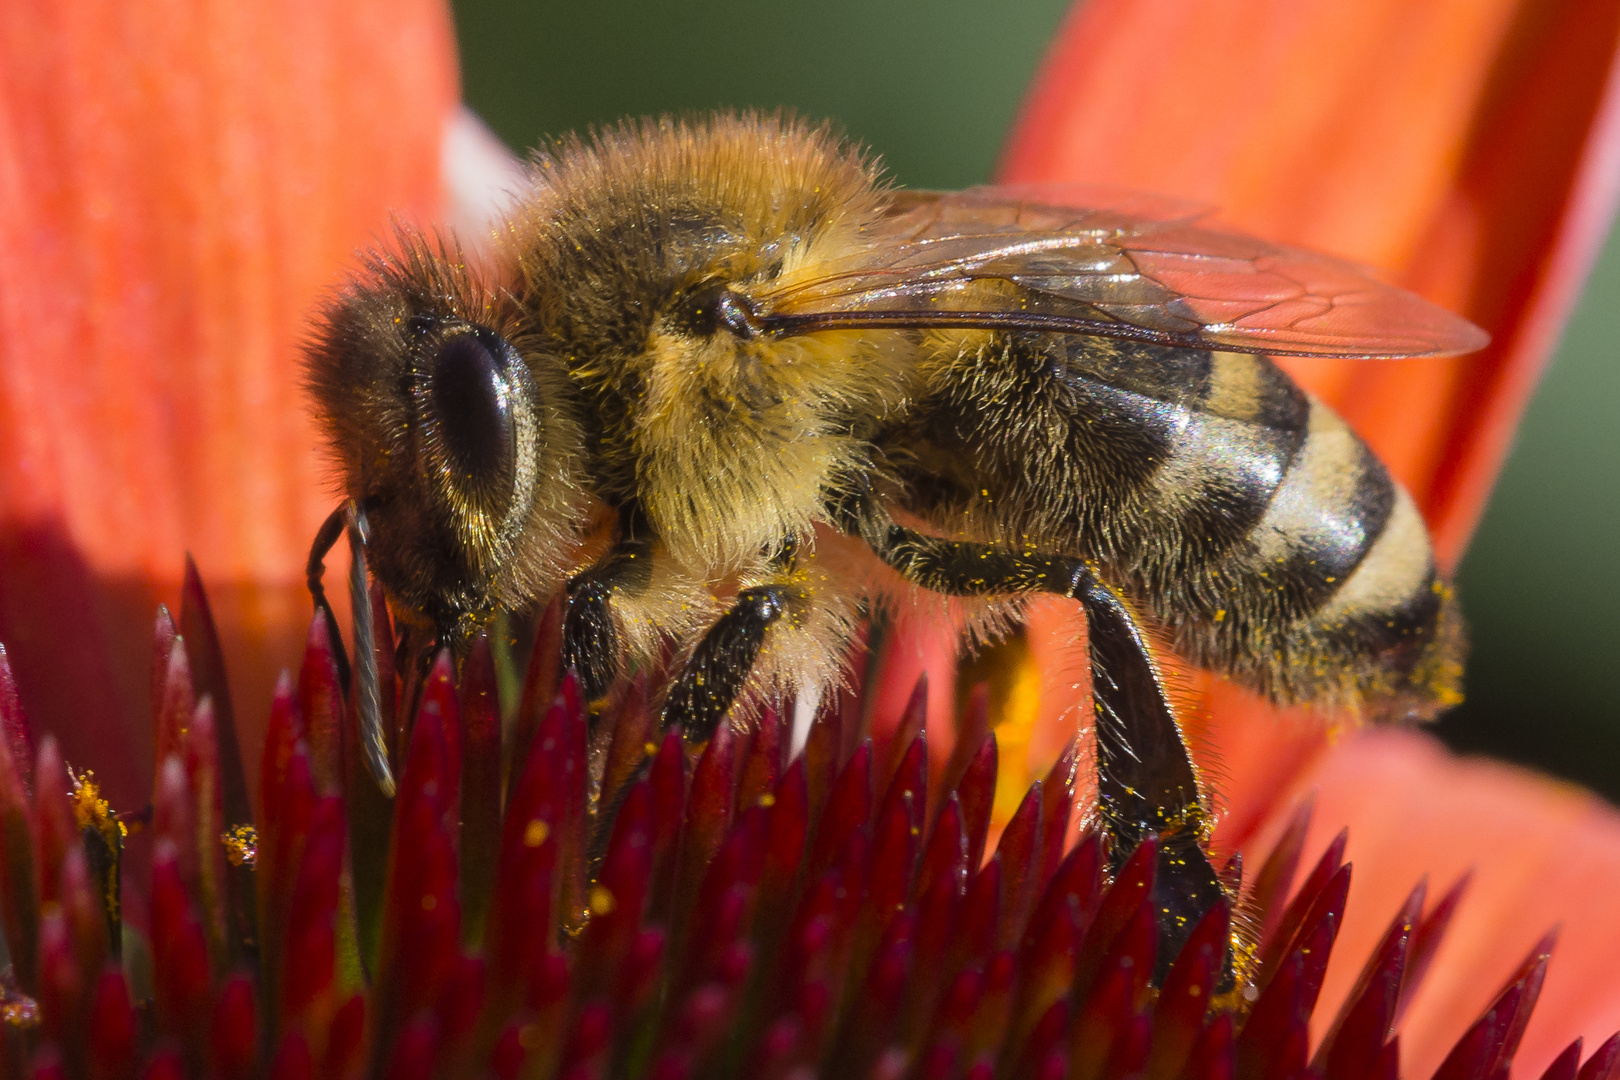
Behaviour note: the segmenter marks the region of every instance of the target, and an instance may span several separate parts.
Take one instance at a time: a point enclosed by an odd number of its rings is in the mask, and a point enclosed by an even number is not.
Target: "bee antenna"
[[[348,519],[348,506],[340,506],[329,515],[322,524],[313,541],[306,565],[306,581],[317,613],[324,619],[332,647],[340,685],[346,694],[350,683],[350,667],[337,621],[326,594],[323,581],[324,571],[324,559],[344,532]]]
[[[346,530],[351,550],[349,582],[353,620],[355,655],[355,698],[360,730],[360,741],[368,771],[385,797],[394,797],[396,788],[384,739],[373,619],[365,554],[369,535],[369,528],[363,507],[352,500],[345,509]]]

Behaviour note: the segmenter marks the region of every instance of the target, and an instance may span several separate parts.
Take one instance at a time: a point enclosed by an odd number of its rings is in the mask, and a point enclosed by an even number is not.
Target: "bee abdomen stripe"
[[[1154,489],[1163,505],[1173,507],[1187,544],[1208,551],[1211,558],[1250,534],[1264,517],[1305,437],[1303,430],[1271,429],[1221,416],[1189,412],[1185,425],[1171,441],[1169,455],[1154,477]]]
[[[1360,439],[1334,413],[1312,397],[1306,437],[1273,494],[1269,505],[1252,533],[1253,552],[1248,568],[1288,601],[1283,607],[1302,614],[1316,610],[1338,594],[1383,534],[1397,501],[1397,489],[1381,464]]]
[[[1182,548],[1194,561],[1215,561],[1248,539],[1268,510],[1276,492],[1306,440],[1311,407],[1309,398],[1265,357],[1215,352],[1196,354],[1204,366],[1193,369],[1200,377],[1187,386],[1168,385],[1171,375],[1188,373],[1189,365],[1145,364],[1126,372],[1132,390],[1170,404],[1163,425],[1165,451],[1158,468],[1149,479],[1152,511],[1179,533]]]
[[[1403,490],[1396,487],[1394,504],[1382,531],[1353,572],[1328,602],[1316,612],[1311,622],[1328,631],[1358,620],[1372,627],[1387,626],[1391,643],[1412,632],[1412,621],[1428,622],[1438,601],[1425,598],[1434,593],[1435,575],[1426,526],[1411,497]],[[1412,615],[1414,597],[1425,614]]]

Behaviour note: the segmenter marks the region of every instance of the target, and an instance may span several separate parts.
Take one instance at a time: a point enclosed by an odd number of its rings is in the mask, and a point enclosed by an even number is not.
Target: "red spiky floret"
[[[374,1078],[811,1077],[1098,1080],[1395,1080],[1400,1074],[1398,1024],[1467,889],[1465,877],[1431,905],[1420,883],[1392,922],[1325,1036],[1312,1044],[1310,1025],[1351,886],[1342,833],[1294,890],[1310,809],[1302,807],[1242,895],[1208,910],[1156,986],[1155,842],[1117,853],[1094,829],[1070,830],[1081,749],[1072,741],[1020,804],[985,858],[998,756],[984,694],[972,694],[949,761],[929,761],[925,680],[867,736],[859,698],[824,709],[791,759],[786,726],[770,709],[746,732],[725,727],[695,754],[676,731],[658,733],[650,681],[637,678],[590,716],[571,676],[558,671],[556,610],[546,612],[516,715],[503,721],[494,653],[480,637],[460,665],[441,652],[415,686],[400,686],[386,663],[384,701],[417,704],[384,734],[400,783],[390,805],[358,764],[356,715],[342,693],[338,649],[323,621],[312,626],[297,682],[284,677],[270,705],[254,845],[230,757],[236,734],[201,586],[188,580],[184,634],[161,612],[154,633],[154,852],[142,934],[120,920],[120,833],[86,777],[71,777],[49,737],[34,743],[0,652],[0,910],[12,959],[0,1061],[30,1061],[34,1078]],[[1438,1080],[1503,1080],[1547,972],[1551,935],[1537,945],[1439,1069]],[[1584,1059],[1578,1039],[1546,1068],[1546,1080],[1617,1080],[1620,1036]]]

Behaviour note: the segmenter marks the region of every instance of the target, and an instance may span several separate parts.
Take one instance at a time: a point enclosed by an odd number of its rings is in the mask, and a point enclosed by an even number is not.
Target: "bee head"
[[[460,641],[497,606],[543,595],[561,579],[582,519],[581,439],[577,410],[562,366],[541,349],[525,349],[519,310],[503,293],[481,281],[452,246],[401,233],[397,252],[371,255],[364,271],[329,304],[308,353],[308,384],[341,479],[343,495],[364,509],[370,528],[368,555],[371,569],[393,597],[431,624],[441,640]]]

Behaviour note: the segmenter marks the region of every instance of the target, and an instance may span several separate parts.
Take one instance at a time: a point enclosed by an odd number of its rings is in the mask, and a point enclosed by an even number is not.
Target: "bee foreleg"
[[[620,674],[621,648],[612,603],[615,593],[638,593],[646,588],[651,578],[651,542],[646,539],[622,539],[602,562],[571,579],[566,586],[567,605],[564,617],[562,641],[564,667],[574,669],[587,700],[596,701],[608,693]]]
[[[740,591],[733,606],[704,635],[666,699],[662,714],[663,725],[682,723],[686,739],[697,742],[706,741],[739,695],[764,643],[767,630],[785,614],[788,606],[787,586],[765,585]]]
[[[350,679],[349,663],[335,614],[327,597],[323,581],[326,556],[345,533],[350,521],[350,506],[346,502],[333,511],[324,521],[313,541],[306,565],[306,583],[317,613],[323,617],[334,648],[334,659],[341,685],[346,689]]]

